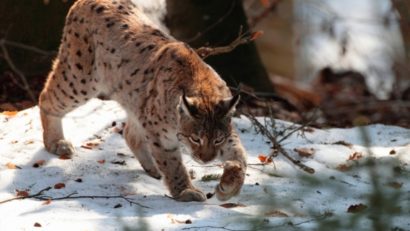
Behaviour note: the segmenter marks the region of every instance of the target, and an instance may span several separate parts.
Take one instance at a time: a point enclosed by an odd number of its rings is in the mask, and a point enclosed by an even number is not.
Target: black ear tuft
[[[240,99],[240,95],[238,94],[232,97],[227,98],[222,101],[223,108],[222,112],[222,116],[225,116],[233,114],[235,110],[236,105],[239,103]]]
[[[199,112],[197,108],[193,103],[193,100],[191,98],[187,97],[186,97],[185,93],[183,93],[182,98],[182,108],[185,113],[192,117],[198,118],[197,117],[199,116]]]

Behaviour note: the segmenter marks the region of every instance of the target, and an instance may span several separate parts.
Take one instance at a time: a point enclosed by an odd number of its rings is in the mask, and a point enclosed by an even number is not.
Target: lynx
[[[62,116],[80,106],[93,97],[116,100],[128,114],[124,135],[127,144],[139,161],[142,167],[150,176],[159,179],[163,176],[172,197],[179,201],[206,201],[204,193],[194,187],[182,161],[180,144],[184,145],[192,154],[193,159],[201,163],[206,163],[217,158],[223,161],[224,171],[215,191],[218,200],[226,200],[238,194],[243,184],[247,165],[245,151],[232,125],[231,117],[239,100],[239,96],[232,96],[226,84],[211,67],[204,63],[192,48],[156,28],[130,0],[77,0],[67,15],[60,48],[39,98],[39,102],[44,144],[47,151],[59,155],[72,155],[74,151],[73,145],[64,138],[62,127]]]

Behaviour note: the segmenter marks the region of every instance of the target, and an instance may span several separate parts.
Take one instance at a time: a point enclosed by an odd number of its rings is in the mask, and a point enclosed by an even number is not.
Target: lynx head
[[[179,116],[179,124],[178,139],[182,142],[191,150],[192,156],[195,160],[201,163],[205,163],[211,161],[216,157],[219,150],[230,135],[232,130],[231,123],[231,118],[235,110],[236,105],[240,99],[239,95],[218,100],[210,100],[203,97],[187,97],[183,95],[178,106]]]

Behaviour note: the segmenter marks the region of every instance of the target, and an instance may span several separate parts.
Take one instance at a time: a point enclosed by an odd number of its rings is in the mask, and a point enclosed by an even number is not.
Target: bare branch
[[[204,29],[205,30],[199,32],[193,37],[187,40],[187,43],[191,43],[191,42],[195,41],[214,28],[219,24],[223,22],[232,12],[237,2],[238,1],[233,1],[230,7],[226,13],[212,24],[208,27]]]
[[[263,33],[262,31],[250,32],[248,32],[242,33],[242,27],[240,30],[239,36],[232,42],[226,46],[216,47],[201,47],[195,50],[202,59],[204,59],[208,57],[208,56],[221,54],[230,52],[240,45],[245,44],[251,42],[260,37]]]
[[[38,193],[26,196],[19,196],[12,198],[1,201],[0,200],[0,204],[1,204],[12,201],[16,200],[20,200],[30,198],[35,198],[41,196],[42,196],[43,192],[47,191],[51,189],[51,187],[46,187],[48,188],[45,188],[39,191]]]
[[[47,187],[34,194],[26,196],[19,196],[1,201],[0,200],[0,204],[1,204],[16,200],[20,200],[30,198],[32,198],[43,201],[55,201],[60,200],[81,199],[106,199],[117,198],[122,199],[130,203],[130,205],[136,205],[145,208],[151,208],[149,207],[141,204],[131,199],[121,195],[107,196],[86,195],[81,195],[75,196],[78,192],[74,192],[62,197],[56,197],[54,198],[43,194],[44,192],[49,190],[53,188],[51,187]]]
[[[1,43],[3,43],[8,46],[19,48],[25,50],[32,51],[32,52],[47,56],[55,55],[57,53],[54,51],[46,51],[36,47],[20,43],[12,41],[6,40],[7,39],[2,39],[0,42]]]
[[[288,152],[281,145],[270,131],[253,116],[251,115],[245,115],[256,127],[261,134],[268,138],[272,143],[273,145],[272,152],[271,156],[276,156],[278,152],[279,153],[281,154],[294,164],[300,168],[304,171],[308,173],[312,174],[316,171],[314,169],[305,165],[298,160],[297,160],[290,156]],[[290,133],[293,133],[300,130],[306,127],[302,125],[297,128]],[[283,141],[283,139],[280,140]]]
[[[32,102],[36,102],[37,101],[35,96],[32,90],[31,89],[29,84],[24,73],[16,67],[9,54],[7,48],[5,44],[5,40],[1,38],[0,43],[0,47],[2,51],[3,55],[3,57],[13,72],[16,73],[19,77],[23,85],[22,84],[23,89],[27,92]]]

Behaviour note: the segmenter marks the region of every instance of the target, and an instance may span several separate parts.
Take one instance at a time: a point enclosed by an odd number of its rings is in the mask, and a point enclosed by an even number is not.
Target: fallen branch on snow
[[[270,155],[271,157],[275,157],[279,153],[281,154],[294,164],[304,171],[308,173],[313,174],[316,172],[313,168],[307,166],[298,160],[297,160],[290,156],[288,152],[284,149],[280,143],[287,138],[292,134],[298,131],[300,131],[307,127],[309,123],[306,123],[300,126],[299,126],[290,132],[286,134],[283,138],[278,141],[276,137],[261,123],[253,116],[248,114],[244,115],[254,124],[259,132],[263,135],[270,140],[273,145],[272,149],[272,153]]]
[[[108,199],[117,198],[122,199],[130,203],[130,205],[136,205],[145,208],[151,208],[134,201],[131,199],[121,195],[107,196],[86,195],[77,195],[77,192],[72,193],[66,196],[52,198],[54,197],[47,196],[42,193],[49,190],[53,187],[47,187],[34,194],[25,196],[19,196],[1,201],[0,200],[0,204],[6,203],[11,201],[32,198],[43,201],[53,201],[60,200],[81,199]]]

